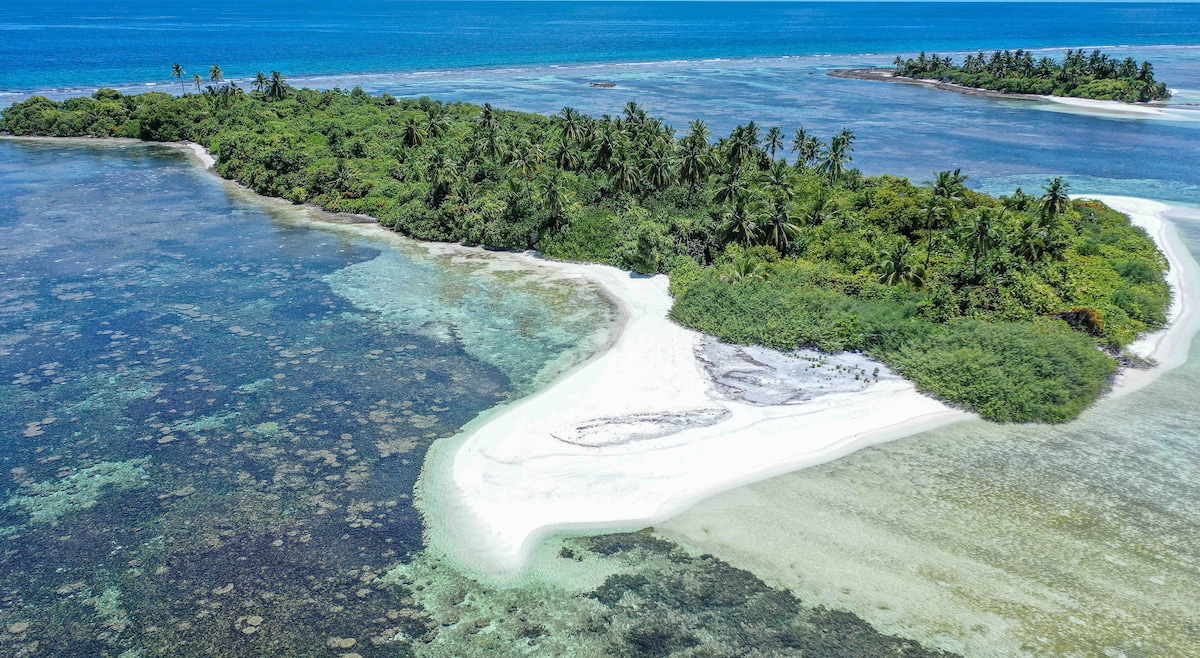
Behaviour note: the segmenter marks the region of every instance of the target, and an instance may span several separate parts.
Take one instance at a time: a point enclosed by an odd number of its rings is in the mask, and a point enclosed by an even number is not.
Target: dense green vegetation
[[[671,272],[676,320],[729,341],[793,348],[863,351],[887,363],[930,393],[999,421],[1058,421],[1071,418],[1103,392],[1117,362],[1108,354],[1164,323],[1170,293],[1162,275],[1168,264],[1145,233],[1100,203],[1071,201],[1061,180],[1050,181],[1039,197],[1017,192],[1000,200],[969,190],[960,171],[940,172],[922,186],[891,176],[867,177],[852,167],[854,135],[844,130],[826,143],[800,128],[788,140],[780,127],[763,130],[751,121],[714,142],[705,123],[696,120],[682,137],[631,102],[620,117],[587,117],[568,108],[553,117],[433,100],[290,88],[279,74],[259,75],[250,93],[223,81],[215,66],[204,92],[176,97],[156,92],[127,97],[111,90],[61,102],[35,97],[4,110],[0,130],[17,135],[125,136],[158,141],[195,140],[218,156],[217,172],[264,194],[377,217],[381,224],[417,238],[540,250],[549,257],[609,263],[644,273]]]
[[[975,88],[1014,93],[1062,96],[1130,102],[1145,102],[1170,98],[1166,85],[1155,80],[1152,65],[1146,60],[1139,65],[1133,58],[1118,60],[1095,50],[1088,56],[1081,50],[1068,50],[1061,63],[1049,57],[1036,58],[1028,51],[994,51],[989,57],[982,52],[967,56],[962,65],[954,65],[952,58],[920,53],[916,59],[895,58],[894,75],[914,79],[931,79]]]

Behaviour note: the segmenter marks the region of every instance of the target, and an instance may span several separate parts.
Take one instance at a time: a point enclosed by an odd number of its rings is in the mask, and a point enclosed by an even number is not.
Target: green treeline
[[[1166,84],[1155,81],[1152,64],[1147,61],[1139,64],[1132,58],[1117,60],[1095,49],[1089,56],[1081,50],[1068,50],[1061,63],[1049,57],[1036,58],[1028,51],[994,51],[989,57],[982,52],[967,56],[962,65],[954,65],[952,58],[920,53],[916,59],[895,58],[893,75],[915,79],[931,79],[975,88],[1014,93],[1047,95],[1130,102],[1145,102],[1170,98]]]
[[[1171,295],[1163,276],[1168,263],[1145,233],[1100,203],[1071,201],[1061,180],[1050,181],[1037,197],[1020,191],[999,199],[972,192],[960,172],[940,172],[923,185],[892,176],[867,177],[852,167],[855,135],[845,130],[824,142],[801,128],[791,134],[749,123],[714,141],[705,123],[695,120],[682,136],[631,102],[619,116],[588,117],[568,108],[552,117],[435,100],[374,97],[360,91],[293,89],[277,77],[260,76],[250,93],[214,77],[203,92],[176,97],[156,92],[126,97],[110,89],[62,102],[35,97],[4,110],[0,130],[16,135],[123,136],[158,141],[194,140],[218,156],[217,172],[263,194],[374,217],[385,227],[422,239],[539,250],[549,257],[607,263],[644,273],[671,272],[675,320],[727,340],[790,349],[860,350],[880,359],[933,395],[1002,421],[1059,421],[1071,418],[1102,394],[1117,363],[1110,353],[1164,322]]]

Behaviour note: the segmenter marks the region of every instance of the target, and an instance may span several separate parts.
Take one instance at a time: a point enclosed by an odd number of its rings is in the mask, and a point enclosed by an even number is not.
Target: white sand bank
[[[540,262],[600,284],[623,307],[624,326],[608,350],[536,395],[497,411],[453,441],[442,442],[430,453],[419,489],[432,547],[483,574],[510,575],[520,571],[534,542],[552,531],[589,528],[637,528],[663,519],[714,493],[842,456],[861,447],[972,417],[916,392],[911,384],[882,370],[879,380],[856,392],[834,392],[791,404],[755,405],[718,391],[697,355],[704,337],[667,319],[671,304],[666,277],[640,278],[610,266]],[[873,366],[864,359],[854,367],[871,372]]]
[[[1043,95],[1037,97],[1053,104],[1044,107],[1049,110],[1083,114],[1100,117],[1178,121],[1200,121],[1200,111],[1164,104],[1138,104],[1113,101]]]

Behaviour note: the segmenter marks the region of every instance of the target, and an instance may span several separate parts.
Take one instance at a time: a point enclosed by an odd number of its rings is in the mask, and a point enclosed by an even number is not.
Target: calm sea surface
[[[601,588],[545,579],[512,591],[488,589],[419,557],[407,582],[375,580],[395,563],[421,553],[421,525],[410,499],[426,447],[491,406],[530,391],[584,354],[612,312],[592,291],[429,256],[415,245],[256,200],[208,175],[173,148],[149,144],[0,142],[0,653],[31,656],[286,655],[509,655],[510,647],[600,656],[660,638],[649,650],[690,646],[686,629],[762,624],[749,634],[720,636],[732,654],[789,655],[771,629],[799,609],[744,573],[629,540],[574,548],[572,563],[625,574]],[[0,105],[40,92],[59,98],[107,84],[127,89],[174,88],[165,74],[175,60],[197,73],[218,62],[231,77],[279,68],[300,84],[483,102],[517,110],[614,112],[631,99],[679,127],[700,117],[721,133],[746,120],[829,134],[848,126],[858,135],[855,164],[868,173],[897,173],[925,181],[937,170],[961,167],[985,191],[1034,190],[1051,175],[1066,175],[1074,191],[1134,195],[1200,207],[1200,4],[408,3],[297,2],[284,10],[260,0],[182,9],[141,1],[104,9],[87,2],[21,2],[0,9]],[[1100,405],[1076,423],[1054,428],[966,425],[884,446],[764,486],[768,520],[825,508],[822,532],[799,529],[784,538],[810,566],[800,598],[859,615],[806,617],[815,637],[868,637],[869,644],[804,645],[810,655],[875,655],[896,650],[854,620],[970,654],[1180,655],[1196,640],[1196,572],[1194,495],[1200,466],[1200,382],[1192,363],[1134,396]],[[1148,59],[1177,94],[1163,117],[1103,116],[1053,104],[998,101],[909,86],[831,79],[831,68],[884,63],[897,51],[1094,45]],[[1187,212],[1174,217],[1190,247],[1200,244],[1200,220]],[[855,537],[879,550],[859,553],[830,537]],[[595,80],[614,80],[617,89],[591,89]],[[1080,547],[1103,546],[1083,564]],[[721,513],[721,499],[697,515]]]

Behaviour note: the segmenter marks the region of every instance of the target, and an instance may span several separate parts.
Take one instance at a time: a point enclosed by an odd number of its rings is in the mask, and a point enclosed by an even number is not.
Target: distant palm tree
[[[639,186],[638,173],[624,147],[620,147],[614,153],[609,168],[610,181],[613,189],[624,192],[635,192]]]
[[[790,144],[790,150],[797,155],[797,167],[806,161],[804,149],[810,136],[805,128],[801,127],[795,131],[793,138]]]
[[[927,243],[925,269],[929,269],[934,246],[934,237],[935,231],[939,225],[953,219],[957,211],[958,205],[965,200],[966,190],[965,183],[968,177],[962,174],[960,169],[937,172],[934,179],[925,183],[930,189],[932,193],[932,198],[926,208],[927,228]]]
[[[902,284],[907,284],[919,289],[925,285],[925,272],[922,267],[913,265],[908,262],[909,243],[901,237],[893,246],[879,252],[874,263],[868,267],[869,271],[876,274],[880,283],[891,286]]]
[[[1022,221],[1015,235],[1016,254],[1030,263],[1036,263],[1046,258],[1050,247],[1050,237],[1048,232],[1041,222],[1034,218],[1029,217]]]
[[[695,145],[707,147],[711,139],[711,135],[707,124],[701,120],[693,120],[689,126],[689,132],[686,139],[691,140]]]
[[[1048,181],[1048,183],[1044,188],[1045,194],[1039,199],[1039,209],[1043,217],[1047,220],[1048,226],[1052,225],[1055,219],[1067,209],[1070,201],[1067,191],[1069,186],[1060,176]]]
[[[183,81],[183,77],[186,73],[179,63],[175,63],[172,67],[172,77],[176,77],[179,81],[181,85],[181,90],[182,94],[186,95],[186,88]]]
[[[759,259],[748,256],[739,256],[724,268],[720,278],[724,281],[741,281],[751,279],[764,280],[768,278],[768,272],[766,264]]]
[[[698,186],[707,180],[711,169],[711,159],[707,151],[707,143],[692,141],[690,136],[686,140],[686,145],[680,159],[680,180],[688,184],[690,194],[694,194]]]
[[[748,190],[744,181],[736,169],[729,169],[726,174],[713,198],[713,202],[719,205],[731,204]]]
[[[438,107],[437,109],[430,112],[428,118],[425,128],[426,134],[432,139],[436,139],[442,137],[450,128],[451,122],[444,108]]]
[[[425,142],[425,133],[416,120],[410,119],[403,127],[401,135],[402,141],[407,147],[412,148],[422,146]]]
[[[779,253],[786,254],[792,242],[800,231],[800,227],[795,224],[787,204],[781,199],[776,199],[772,211],[765,220],[765,233],[766,243],[776,248]]]
[[[541,183],[539,197],[543,210],[549,213],[556,227],[561,227],[563,214],[570,202],[570,198],[563,185],[561,172],[555,171]]]
[[[213,65],[210,70],[209,75],[209,79],[212,83],[217,84],[224,80],[223,73],[219,65]]]
[[[979,212],[969,217],[959,230],[959,238],[965,244],[973,259],[973,271],[977,278],[979,271],[979,262],[999,244],[1000,236],[999,228],[1007,219],[1007,213],[1002,209],[992,208],[981,208]]]
[[[765,146],[772,159],[774,159],[777,151],[784,149],[784,135],[781,128],[774,126],[769,129],[767,133]]]
[[[820,169],[828,175],[831,183],[836,182],[845,172],[846,167],[852,160],[853,143],[855,139],[854,133],[844,128],[840,133],[832,138],[829,146],[826,150]]]
[[[660,151],[650,155],[641,162],[645,173],[645,179],[654,190],[661,190],[667,188],[674,179],[673,170],[673,164],[667,153]]]
[[[269,99],[276,101],[284,99],[287,95],[288,89],[285,83],[286,77],[281,73],[277,71],[272,71],[270,75],[267,87],[267,95]]]
[[[790,201],[794,195],[792,184],[794,177],[794,173],[791,167],[783,160],[777,160],[772,163],[770,168],[765,172],[764,181],[772,194],[786,201]]]
[[[194,73],[192,80],[197,90],[198,94],[201,90],[202,79],[200,75]]]
[[[578,113],[572,107],[564,107],[560,113],[562,119],[561,128],[563,137],[578,143],[583,138],[583,123]]]
[[[256,73],[253,84],[255,91],[262,93],[266,92],[270,83],[268,77],[262,72],[260,71]]]
[[[726,226],[725,231],[728,240],[738,242],[747,247],[756,245],[762,234],[760,224],[762,219],[758,206],[746,192],[738,195],[731,205],[727,205],[723,217]]]
[[[818,226],[833,218],[837,215],[838,209],[831,197],[826,187],[821,187],[818,191],[809,207],[804,215],[805,222],[810,225]]]

